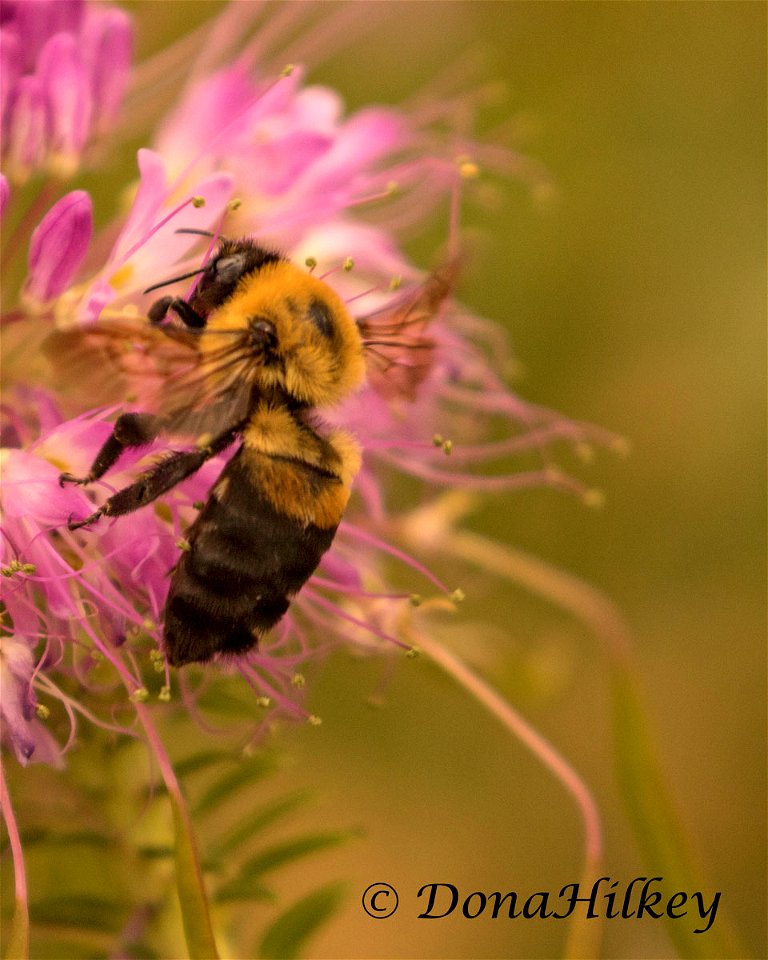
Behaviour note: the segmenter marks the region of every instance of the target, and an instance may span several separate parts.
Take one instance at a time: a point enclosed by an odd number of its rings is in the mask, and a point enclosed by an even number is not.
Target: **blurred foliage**
[[[66,778],[54,770],[34,766],[14,784],[14,798],[23,823],[22,839],[31,880],[31,957],[40,958],[124,956],[133,957],[176,957],[186,939],[181,930],[183,918],[189,955],[210,958],[215,949],[200,921],[210,908],[198,901],[186,831],[178,828],[176,803],[169,800],[142,746],[84,727],[70,755]],[[276,794],[270,783],[281,766],[277,753],[267,747],[253,753],[224,738],[193,731],[182,712],[169,721],[177,769],[194,812],[194,831],[203,852],[203,874],[220,954],[271,957],[275,948],[297,955],[305,939],[333,911],[343,888],[327,884],[284,909],[271,882],[277,871],[350,840],[357,834],[349,830],[297,831],[285,826],[309,800],[308,793]],[[208,689],[208,720],[233,711],[225,680]],[[3,871],[3,926],[9,923],[13,900],[11,869]],[[251,720],[252,705],[242,704],[241,720]]]

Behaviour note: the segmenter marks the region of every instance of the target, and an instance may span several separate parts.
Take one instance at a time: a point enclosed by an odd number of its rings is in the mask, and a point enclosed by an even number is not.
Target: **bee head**
[[[276,389],[300,405],[321,406],[336,403],[355,390],[364,380],[363,347],[358,327],[338,295],[326,284],[285,260],[275,258],[240,276],[225,303],[210,314],[206,330],[211,333],[224,329],[247,331],[247,344],[256,363],[248,368],[253,371],[254,385],[268,391]],[[226,272],[230,265],[225,263],[219,266]]]
[[[206,317],[214,310],[220,307],[232,296],[241,280],[248,276],[257,274],[265,265],[280,262],[283,258],[278,254],[260,247],[249,240],[223,240],[215,254],[207,263],[201,275],[189,304],[201,316]]]

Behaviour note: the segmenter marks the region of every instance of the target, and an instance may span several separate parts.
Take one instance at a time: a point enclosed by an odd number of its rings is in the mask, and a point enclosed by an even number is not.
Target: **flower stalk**
[[[29,956],[29,909],[26,871],[21,839],[5,777],[2,760],[0,757],[0,808],[8,835],[11,850],[14,874],[15,898],[14,911],[9,938],[4,948],[4,960],[26,960]]]
[[[190,960],[217,960],[218,955],[196,837],[190,812],[169,756],[154,724],[147,706],[140,702],[135,702],[136,712],[144,730],[168,792],[173,819],[175,874],[176,887],[188,952]]]

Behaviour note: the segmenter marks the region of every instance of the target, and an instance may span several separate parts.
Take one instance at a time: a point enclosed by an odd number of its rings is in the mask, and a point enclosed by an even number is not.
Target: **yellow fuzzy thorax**
[[[276,341],[276,362],[248,366],[255,383],[267,390],[278,388],[297,400],[312,406],[324,406],[338,402],[362,384],[365,374],[362,342],[358,328],[341,299],[328,285],[287,261],[266,264],[256,273],[245,276],[225,303],[208,317],[206,328],[200,339],[200,350],[204,358],[214,356],[222,347],[221,330],[247,331],[250,322],[265,320],[274,326]],[[331,336],[321,331],[311,318],[311,305],[320,303],[330,320]]]

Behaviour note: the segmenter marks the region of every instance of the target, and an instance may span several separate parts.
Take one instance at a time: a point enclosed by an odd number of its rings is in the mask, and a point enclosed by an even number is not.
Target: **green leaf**
[[[232,754],[224,751],[209,751],[194,754],[174,764],[174,768],[177,776],[180,779],[213,765],[219,763],[232,761]]]
[[[36,923],[54,924],[60,926],[113,932],[119,930],[124,921],[125,907],[120,901],[83,894],[49,897],[35,901],[31,907],[31,915]]]
[[[132,960],[162,960],[162,955],[157,952],[152,945],[143,940],[141,941],[129,942],[121,946],[121,955]]]
[[[211,924],[207,898],[194,835],[186,810],[174,794],[169,793],[173,814],[175,850],[176,883],[187,947],[191,960],[217,960],[218,954]]]
[[[248,885],[258,888],[256,882],[267,872],[312,853],[344,843],[354,835],[350,830],[345,832],[331,832],[306,836],[270,847],[245,862],[234,880],[224,885],[219,891],[219,898],[228,899],[233,891],[247,889]]]
[[[299,956],[304,943],[339,907],[346,893],[347,885],[338,883],[325,886],[301,899],[280,916],[268,929],[259,946],[259,956],[265,960],[272,958],[283,960],[293,960]]]
[[[202,710],[211,712],[228,719],[244,718],[253,719],[254,702],[252,698],[244,695],[240,696],[233,692],[233,686],[224,682],[213,682],[196,696],[196,706]]]
[[[212,784],[195,806],[195,814],[203,814],[215,808],[231,794],[247,784],[262,779],[277,768],[277,759],[271,754],[264,754],[238,763],[236,767],[221,777]]]
[[[81,931],[69,928],[52,930],[49,934],[46,930],[37,933],[34,939],[35,959],[44,958],[67,958],[67,960],[102,960],[110,955],[114,940],[113,935],[96,934],[92,931]],[[152,960],[148,957],[144,960]]]
[[[149,861],[170,859],[174,857],[175,851],[174,847],[166,844],[143,844],[137,848],[138,854],[144,859]]]
[[[51,829],[37,828],[22,832],[22,840],[25,847],[43,843],[47,846],[63,846],[69,848],[75,845],[88,846],[98,848],[110,848],[114,842],[112,838],[104,834],[86,830],[57,832]]]
[[[271,889],[247,879],[236,879],[223,886],[214,896],[214,900],[218,903],[229,903],[239,901],[272,903],[276,902],[276,897]]]
[[[193,754],[173,766],[179,780],[188,777],[201,770],[205,770],[216,764],[229,764],[242,762],[239,758],[226,751],[212,751]],[[148,785],[147,794],[153,798],[165,795],[167,791],[167,787],[164,783]]]
[[[226,834],[215,843],[211,844],[211,856],[218,859],[238,849],[251,838],[266,827],[271,825],[294,809],[307,801],[309,794],[303,791],[298,791],[289,795],[279,798],[273,802],[258,809],[249,816],[239,820],[236,828]]]

